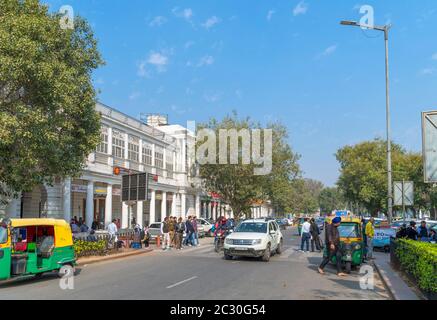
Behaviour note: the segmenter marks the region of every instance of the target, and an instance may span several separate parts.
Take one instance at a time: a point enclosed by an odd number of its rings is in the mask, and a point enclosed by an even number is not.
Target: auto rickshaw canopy
[[[70,225],[64,220],[60,219],[43,219],[36,218],[32,219],[10,219],[12,228],[34,227],[32,226],[39,227],[54,227],[55,247],[65,247],[73,245],[73,241],[71,229]]]

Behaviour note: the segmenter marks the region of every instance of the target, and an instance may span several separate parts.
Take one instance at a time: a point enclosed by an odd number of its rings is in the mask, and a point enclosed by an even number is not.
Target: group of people
[[[310,241],[311,243],[311,251],[315,253],[315,248],[319,252],[321,252],[324,246],[320,237],[320,230],[314,218],[308,219],[310,218],[305,218],[302,225],[301,238],[301,244],[300,251],[305,253],[304,246],[306,243],[306,252],[309,252]]]
[[[177,250],[182,250],[184,246],[199,246],[198,220],[196,216],[188,216],[185,220],[181,217],[177,218],[178,217],[169,216],[171,217],[165,217],[163,222],[161,224],[161,233],[163,238],[162,243],[162,249],[166,251],[171,250],[171,248],[175,248]],[[184,237],[184,232],[186,236]]]
[[[437,242],[437,237],[435,229],[427,228],[426,221],[421,221],[420,227],[416,227],[416,221],[411,221],[409,227],[405,224],[402,225],[396,235],[396,238],[400,239],[401,238],[420,241],[427,242]]]

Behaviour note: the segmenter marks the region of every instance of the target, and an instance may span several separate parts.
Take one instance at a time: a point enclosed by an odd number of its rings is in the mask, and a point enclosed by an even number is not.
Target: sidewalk
[[[396,270],[393,269],[390,264],[390,255],[386,253],[374,252],[375,261],[373,261],[376,269],[385,285],[395,300],[421,300],[416,294],[413,289],[409,287],[401,277]]]
[[[82,266],[88,264],[118,259],[126,257],[138,255],[148,253],[153,251],[153,247],[148,247],[150,248],[138,249],[139,250],[131,249],[125,250],[124,252],[111,255],[103,256],[98,256],[84,257],[80,258],[76,261],[78,266]]]

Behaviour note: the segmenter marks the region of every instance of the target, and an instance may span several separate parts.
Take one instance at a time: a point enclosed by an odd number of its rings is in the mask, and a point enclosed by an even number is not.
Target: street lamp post
[[[392,175],[391,148],[391,132],[390,109],[390,101],[389,78],[388,37],[388,33],[392,25],[376,26],[365,25],[352,21],[341,21],[341,25],[351,26],[355,26],[363,28],[376,30],[384,32],[385,48],[385,64],[386,86],[386,124],[387,146],[387,176],[388,180],[387,189],[387,198],[388,210],[387,214],[388,218],[388,222],[391,223],[393,214]]]

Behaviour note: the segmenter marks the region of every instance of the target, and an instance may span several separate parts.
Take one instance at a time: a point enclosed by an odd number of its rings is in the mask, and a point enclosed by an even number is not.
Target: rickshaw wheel
[[[351,262],[346,262],[345,266],[346,270],[346,273],[349,274],[351,273],[352,266]]]

